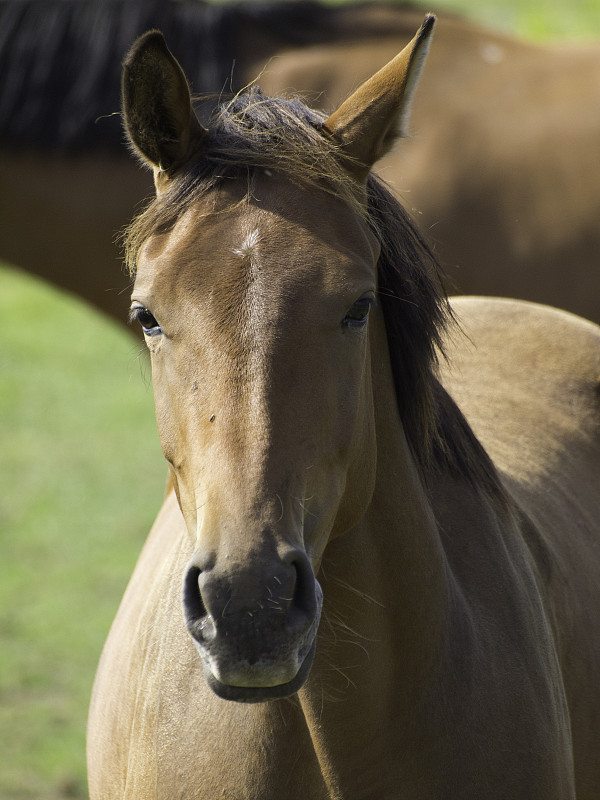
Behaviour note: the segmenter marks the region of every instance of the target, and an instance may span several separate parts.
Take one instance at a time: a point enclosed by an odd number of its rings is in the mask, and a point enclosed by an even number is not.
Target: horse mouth
[[[289,681],[274,685],[259,686],[235,685],[225,683],[217,678],[204,658],[203,661],[205,678],[210,689],[221,699],[243,703],[259,703],[283,699],[296,693],[305,683],[313,663],[316,647],[316,636],[315,636],[295,676]]]

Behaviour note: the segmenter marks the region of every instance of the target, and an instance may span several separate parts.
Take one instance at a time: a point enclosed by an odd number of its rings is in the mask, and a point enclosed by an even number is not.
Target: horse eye
[[[361,326],[365,324],[368,318],[369,313],[374,303],[374,298],[371,296],[365,296],[356,301],[349,310],[343,320],[343,326]]]
[[[132,308],[130,316],[131,321],[135,320],[139,322],[142,327],[144,333],[148,336],[156,335],[162,332],[160,325],[150,311],[146,308],[139,306]]]

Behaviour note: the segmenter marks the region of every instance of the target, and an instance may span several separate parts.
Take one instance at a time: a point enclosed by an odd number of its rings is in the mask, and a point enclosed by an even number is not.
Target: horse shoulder
[[[456,400],[498,468],[506,488],[516,502],[520,532],[531,556],[539,594],[551,629],[569,710],[578,787],[596,786],[599,778],[594,751],[598,744],[587,733],[598,729],[600,716],[595,677],[600,669],[600,646],[598,642],[598,610],[600,606],[600,539],[597,532],[600,515],[600,326],[556,309],[518,301],[463,297],[452,302],[465,333],[450,347],[450,364],[444,369],[443,382]],[[590,796],[580,789],[577,796],[586,797]]]
[[[182,619],[180,578],[193,548],[173,491],[167,496],[139,558],[107,640],[96,677],[88,725],[88,773],[91,798],[122,797],[144,800],[172,797],[173,786],[181,797],[213,798],[223,796],[253,798],[276,796],[297,800],[309,796],[319,800],[327,795],[299,706],[285,701],[250,706],[221,700],[209,690],[198,662],[198,656]],[[298,726],[298,736],[289,735]]]
[[[88,772],[91,797],[155,797],[156,793],[151,783],[154,771],[150,768],[157,721],[155,692],[160,676],[157,671],[161,638],[169,608],[171,613],[179,617],[178,598],[173,596],[177,581],[168,579],[180,558],[185,564],[186,534],[179,510],[172,493],[165,501],[139,558],[104,647],[93,690],[88,723]]]

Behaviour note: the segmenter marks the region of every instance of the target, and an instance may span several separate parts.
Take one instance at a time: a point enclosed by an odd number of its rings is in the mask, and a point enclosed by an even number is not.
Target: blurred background
[[[37,90],[56,108],[69,90],[46,82],[52,62],[66,59],[66,38],[50,48],[61,14],[74,0],[1,0],[0,11],[0,155],[0,389],[0,799],[7,800],[87,798],[85,771],[85,730],[87,710],[95,669],[105,638],[137,556],[163,498],[166,476],[155,429],[149,364],[138,336],[125,327],[128,290],[113,237],[150,189],[148,177],[140,172],[125,152],[113,157],[107,140],[120,138],[118,118],[107,118],[119,108],[112,98],[106,108],[107,126],[96,124],[103,111],[94,105],[95,84],[79,85],[86,63],[70,74],[79,91],[71,106],[84,110],[92,105],[95,141],[88,152],[83,131],[57,131],[24,108],[25,81],[37,82]],[[537,44],[569,43],[584,48],[600,39],[600,0],[437,0],[418,11],[454,11],[506,35]],[[206,48],[215,57],[217,37],[237,30],[215,72],[198,73],[193,88],[219,92],[233,54],[242,75],[278,53],[273,31],[263,38],[264,21],[275,13],[267,4],[236,3],[224,17],[215,6],[203,4],[203,25],[210,26],[211,38]],[[117,74],[126,48],[147,25],[150,5],[160,26],[168,26],[167,16],[195,3],[148,2],[143,14],[135,3],[120,2],[118,36],[102,15],[96,16],[95,42],[116,48],[111,75]],[[291,16],[282,48],[300,47],[320,18],[314,6],[314,20]],[[83,8],[109,6],[112,0],[78,0],[80,25],[87,24]],[[38,32],[11,50],[20,33],[35,18]],[[83,190],[94,184],[97,204],[87,208]],[[92,228],[101,213],[107,214],[103,228]],[[249,53],[235,54],[236,42],[243,42]],[[77,23],[71,22],[68,30],[77,38]],[[250,16],[235,17],[242,6]],[[103,54],[89,51],[90,62]],[[326,26],[319,44],[326,43]],[[44,69],[36,61],[41,52]]]

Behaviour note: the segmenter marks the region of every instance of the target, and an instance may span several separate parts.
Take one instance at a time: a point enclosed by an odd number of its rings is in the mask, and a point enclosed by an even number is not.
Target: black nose
[[[289,696],[299,690],[309,675],[316,647],[316,639],[322,604],[322,593],[307,556],[302,550],[289,548],[284,554],[276,553],[274,546],[270,552],[253,553],[235,564],[225,556],[219,559],[218,554],[203,559],[199,553],[190,563],[185,576],[183,598],[186,623],[200,655],[205,677],[211,689],[222,699],[243,702],[263,702]]]
[[[207,644],[220,635],[241,637],[249,643],[267,632],[281,636],[296,637],[312,624],[317,610],[314,575],[309,559],[303,551],[294,549],[287,552],[284,556],[231,567],[226,561],[222,567],[218,560],[209,569],[201,569],[200,560],[190,562],[184,583],[183,599],[185,619],[190,633],[197,642]]]

